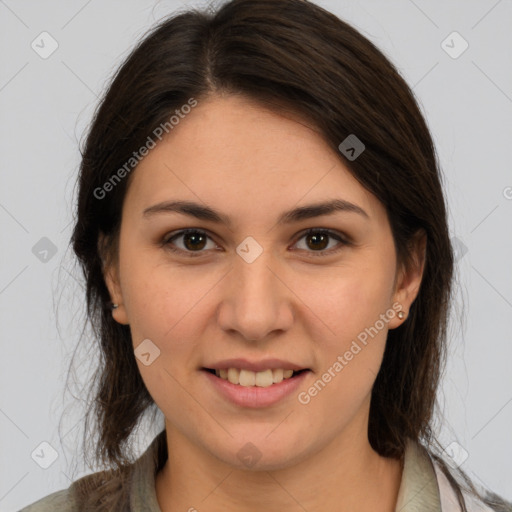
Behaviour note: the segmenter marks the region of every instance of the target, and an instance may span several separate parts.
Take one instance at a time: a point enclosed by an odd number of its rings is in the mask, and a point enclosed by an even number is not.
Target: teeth
[[[228,381],[232,383],[233,384],[239,384],[239,378],[240,372],[238,369],[234,368],[229,368],[227,374]]]
[[[274,383],[278,383],[282,381],[284,377],[284,370],[280,369],[276,369],[272,370],[273,377],[273,381]]]
[[[267,369],[267,370],[255,373],[255,382],[256,386],[263,387],[267,387],[273,384],[273,373],[271,369]]]
[[[239,374],[239,383],[240,385],[245,387],[254,386],[256,382],[256,373],[253,372],[248,370],[242,369]]]
[[[290,378],[293,374],[293,370],[273,369],[269,369],[259,372],[255,372],[244,369],[230,368],[228,369],[216,369],[215,374],[222,379],[227,380],[233,384],[240,385],[246,387],[252,387],[256,386],[261,387],[269,387],[270,385],[279,383],[284,379]]]

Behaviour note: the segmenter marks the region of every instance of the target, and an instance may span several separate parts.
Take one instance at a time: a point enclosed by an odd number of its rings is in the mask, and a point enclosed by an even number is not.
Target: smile
[[[239,406],[253,408],[267,407],[277,403],[294,393],[308,375],[312,372],[308,369],[299,370],[283,369],[271,369],[255,372],[250,370],[234,368],[215,369],[203,368],[202,372],[207,378],[211,388],[215,390],[216,394]]]
[[[267,387],[281,382],[285,379],[288,379],[301,372],[306,370],[295,371],[290,369],[268,369],[256,372],[245,369],[233,368],[223,369],[205,369],[208,371],[215,374],[216,376],[228,381],[233,384],[248,387],[258,386],[259,387]]]

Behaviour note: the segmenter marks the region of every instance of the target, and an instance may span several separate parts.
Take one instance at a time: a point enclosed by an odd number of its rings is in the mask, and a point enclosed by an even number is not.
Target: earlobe
[[[123,304],[112,303],[111,310],[112,308],[112,316],[116,322],[117,322],[123,325],[129,325],[129,323],[127,317],[126,310]]]
[[[408,312],[400,301],[395,301],[392,306],[392,310],[394,314],[391,318],[388,324],[388,329],[394,329],[398,327],[406,321],[408,316]]]
[[[394,293],[393,300],[401,305],[395,319],[388,324],[390,329],[396,328],[403,323],[407,319],[411,307],[419,292],[423,276],[426,257],[426,249],[427,237],[424,231],[420,230],[415,235],[411,243],[410,250],[410,257],[408,263],[403,265],[399,271]]]
[[[107,306],[111,309],[114,320],[121,324],[125,325],[129,324],[123,300],[122,292],[120,284],[119,273],[116,258],[112,258],[112,255],[107,248],[108,243],[106,237],[101,233],[98,242],[98,249],[102,263],[102,271],[104,280],[110,295],[111,301]]]
[[[129,324],[123,300],[117,269],[104,268],[104,278],[112,301],[110,305],[112,312],[112,316],[114,320],[123,325],[127,325]]]

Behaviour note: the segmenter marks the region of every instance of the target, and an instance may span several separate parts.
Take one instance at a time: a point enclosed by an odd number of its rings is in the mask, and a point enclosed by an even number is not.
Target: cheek
[[[139,370],[148,390],[160,408],[167,411],[171,415],[189,406],[194,407],[189,402],[190,396],[184,391],[183,384],[189,381],[191,373],[199,366],[198,358],[202,351],[201,344],[204,339],[205,327],[214,314],[210,297],[208,291],[212,292],[222,275],[211,272],[201,272],[199,266],[193,270],[163,264],[155,265],[149,263],[145,266],[140,259],[140,267],[131,269],[127,275],[122,295],[127,297],[127,310],[134,351],[145,340],[150,340],[156,347],[157,358],[148,366],[137,360]]]
[[[158,349],[158,356],[151,364],[147,366],[137,359],[138,368],[145,385],[160,409],[164,411],[169,418],[189,413],[191,417],[197,413],[195,402],[191,400],[184,383],[188,382],[190,369],[197,366],[198,345],[203,336],[204,324],[199,320],[205,318],[203,299],[206,291],[212,288],[217,280],[206,274],[193,276],[179,269],[163,265],[144,265],[140,258],[140,267],[130,269],[126,276],[123,294],[127,299],[127,309],[134,350],[144,340],[149,339]]]
[[[130,234],[126,234],[126,238],[121,237],[120,254],[120,269],[123,298],[135,346],[145,338],[154,339],[159,345],[169,338],[179,340],[187,334],[183,327],[191,316],[196,314],[195,306],[208,289],[214,285],[214,279],[206,273],[200,271],[200,265],[194,269],[181,267],[175,263],[168,262],[162,257],[163,249],[152,247],[145,247]]]
[[[146,338],[153,340],[163,350],[172,344],[173,353],[177,354],[192,344],[194,339],[199,339],[201,323],[197,320],[201,314],[201,299],[205,293],[205,289],[212,286],[211,279],[206,278],[193,281],[180,279],[174,272],[160,273],[156,270],[146,279],[137,280],[137,276],[133,276],[128,288],[129,302],[127,309],[134,345]]]
[[[389,322],[396,314],[390,303],[394,275],[393,254],[389,257],[381,253],[381,258],[368,258],[364,265],[362,259],[356,264],[339,268],[320,279],[305,280],[301,293],[308,298],[306,304],[315,314],[310,335],[315,342],[319,356],[319,367],[316,384],[307,390],[304,402],[311,398],[312,409],[318,408],[319,414],[326,414],[331,407],[338,407],[341,414],[351,417],[369,394],[380,368],[385,347]],[[321,400],[315,397],[322,395]]]
[[[346,340],[355,337],[366,328],[372,326],[389,305],[392,286],[394,266],[391,253],[387,258],[383,251],[376,257],[376,251],[366,253],[335,266],[290,266],[281,272],[283,281],[290,283],[290,288],[293,292],[288,299],[303,319],[312,339],[318,339],[318,333],[330,340]],[[222,303],[223,296],[216,296],[215,288],[223,289],[227,282],[220,282],[225,270],[211,268],[205,271],[204,265],[178,267],[175,263],[156,263],[151,251],[130,256],[127,245],[125,252],[126,257],[120,261],[124,300],[135,344],[146,338],[163,341],[172,340],[179,345],[181,340],[193,340],[195,335],[200,338],[201,318],[208,314],[203,307],[212,308]]]
[[[305,298],[304,303],[316,314],[318,324],[329,339],[341,341],[356,337],[361,332],[375,324],[383,313],[390,309],[390,299],[392,295],[394,272],[393,259],[379,258],[374,257],[364,263],[362,258],[357,263],[328,269],[313,276],[300,278],[296,281],[299,288],[297,295]]]

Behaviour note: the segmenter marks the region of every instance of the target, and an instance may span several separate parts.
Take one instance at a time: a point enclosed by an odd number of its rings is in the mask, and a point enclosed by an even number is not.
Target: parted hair
[[[101,356],[93,384],[93,399],[87,414],[87,432],[96,434],[94,458],[110,469],[79,479],[73,486],[85,510],[128,510],[126,490],[132,464],[125,453],[132,433],[145,412],[156,405],[143,382],[135,360],[129,327],[117,323],[112,317],[109,296],[103,273],[105,261],[116,261],[123,200],[131,177],[120,181],[101,199],[96,193],[149,137],[172,113],[193,98],[199,102],[214,95],[242,95],[274,111],[294,113],[315,127],[354,177],[385,206],[391,228],[399,264],[410,265],[414,238],[421,233],[427,237],[423,281],[405,323],[389,332],[383,361],[372,390],[368,431],[370,445],[382,456],[402,459],[408,438],[433,448],[435,441],[432,424],[436,403],[436,394],[446,354],[447,322],[450,309],[454,264],[440,169],[432,137],[412,91],[390,60],[370,41],[350,25],[315,4],[302,0],[234,0],[222,4],[216,9],[188,10],[164,19],[141,39],[113,76],[97,108],[83,144],[72,246],[85,277],[87,312]],[[346,159],[337,146],[352,133],[365,144],[365,151],[355,160]],[[461,503],[465,507],[459,483],[448,473]]]

